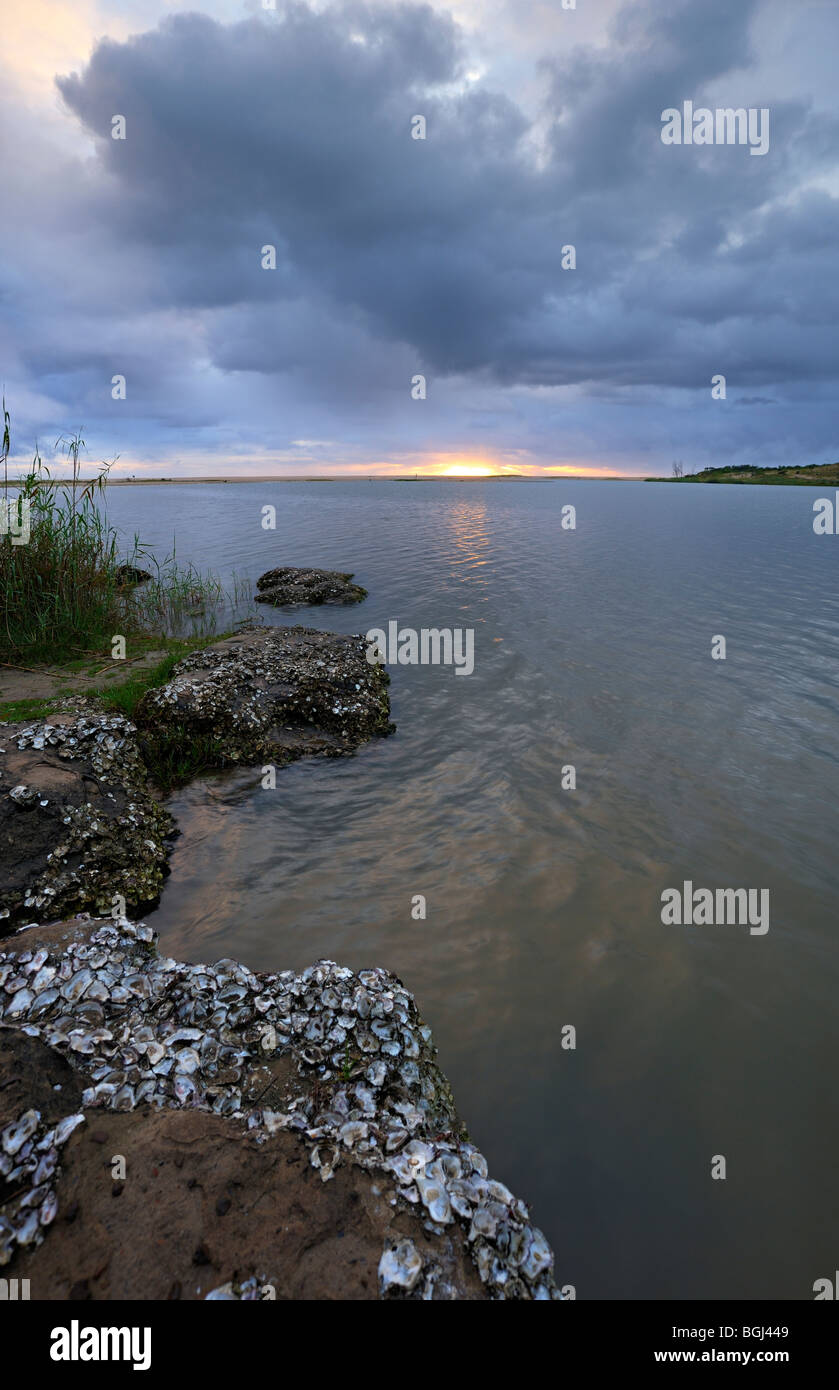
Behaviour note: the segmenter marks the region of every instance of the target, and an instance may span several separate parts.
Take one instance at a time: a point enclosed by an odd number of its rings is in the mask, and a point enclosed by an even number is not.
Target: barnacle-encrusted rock
[[[351,583],[353,574],[313,568],[280,567],[270,570],[258,578],[255,601],[280,606],[304,604],[319,605],[326,603],[353,603],[364,599],[368,592],[361,586]]]
[[[51,1124],[32,1107],[13,1116],[0,1135],[0,1176],[15,1184],[14,1204],[4,1207],[0,1185],[0,1264],[41,1240],[56,1213],[58,1152],[82,1118],[109,1120],[102,1142],[136,1155],[143,1133],[134,1124],[138,1108],[151,1107],[163,1127],[154,1142],[182,1143],[211,1153],[214,1174],[224,1165],[230,1190],[250,1184],[270,1191],[301,1158],[311,1177],[302,1183],[308,1223],[320,1224],[326,1244],[336,1239],[331,1224],[362,1202],[368,1213],[353,1234],[364,1246],[368,1271],[382,1296],[430,1299],[472,1297],[551,1299],[559,1297],[552,1275],[552,1254],[543,1235],[531,1225],[527,1207],[488,1174],[486,1161],[466,1136],[413,998],[396,977],[381,968],[354,971],[323,960],[300,973],[255,974],[231,958],[196,966],[159,956],[151,928],[123,921],[68,924],[19,934],[0,955],[0,1025],[13,1024],[57,1051],[85,1078],[80,1109]],[[244,1228],[244,1249],[260,1248],[257,1264],[248,1270],[212,1248],[195,1262],[213,1264],[216,1297],[242,1297],[244,1284],[286,1282],[278,1296],[289,1297],[289,1250],[279,1251],[269,1232],[288,1234],[278,1203],[293,1211],[299,1196],[273,1192],[269,1231]],[[169,1111],[193,1115],[189,1136]],[[370,1268],[370,1233],[379,1243]],[[216,1207],[222,1217],[232,1204],[226,1197]],[[348,1290],[337,1296],[372,1296]],[[87,1143],[81,1130],[73,1144]],[[245,1178],[236,1166],[250,1164]]]
[[[45,721],[0,724],[0,926],[89,909],[110,913],[120,895],[129,909],[153,902],[159,895],[167,857],[163,839],[173,831],[170,817],[153,798],[138,748],[135,726],[122,716],[78,711]]]
[[[370,737],[390,733],[387,672],[366,660],[367,643],[361,636],[342,636],[298,627],[284,628],[253,627],[187,656],[176,665],[169,682],[146,693],[136,715],[153,739],[163,738],[187,750],[191,740],[202,739],[218,763],[267,759],[278,765],[308,754],[340,755],[351,752]]]

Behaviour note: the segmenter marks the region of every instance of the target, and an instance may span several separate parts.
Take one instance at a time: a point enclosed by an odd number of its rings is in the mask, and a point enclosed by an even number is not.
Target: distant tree
[[[682,461],[674,461],[672,465],[672,476],[677,479],[682,478],[684,471]]]

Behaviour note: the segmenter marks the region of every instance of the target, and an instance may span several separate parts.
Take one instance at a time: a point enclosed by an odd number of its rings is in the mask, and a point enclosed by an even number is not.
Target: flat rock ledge
[[[141,726],[186,748],[200,738],[211,746],[211,755],[220,763],[263,759],[284,763],[308,754],[337,756],[350,753],[369,738],[391,732],[387,672],[366,660],[367,643],[362,636],[342,636],[297,626],[289,628],[250,627],[230,638],[188,655],[175,666],[170,681],[144,695],[136,715]]]
[[[73,712],[43,721],[0,724],[0,932],[17,922],[27,922],[92,909],[110,914],[120,894],[124,909],[138,910],[158,898],[166,868],[166,837],[173,833],[173,821],[153,796],[139,751],[136,727],[121,715]]]
[[[523,1203],[488,1175],[486,1161],[468,1139],[413,998],[396,977],[379,968],[356,972],[322,960],[300,973],[255,974],[230,958],[199,966],[160,956],[152,928],[126,920],[78,919],[20,931],[0,953],[0,1263],[5,1277],[28,1278],[32,1298],[341,1299],[558,1299],[550,1248]]]
[[[350,573],[310,568],[279,567],[268,571],[258,578],[255,601],[280,606],[307,604],[318,605],[329,603],[345,604],[358,602],[367,597],[367,590],[351,581],[354,576]]]

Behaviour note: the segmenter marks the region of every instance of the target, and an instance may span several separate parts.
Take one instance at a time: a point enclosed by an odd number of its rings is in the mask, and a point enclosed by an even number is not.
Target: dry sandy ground
[[[2,1271],[4,1277],[29,1279],[32,1300],[94,1299],[197,1300],[225,1283],[256,1278],[260,1285],[271,1285],[277,1300],[360,1300],[378,1298],[378,1265],[384,1250],[406,1236],[412,1239],[425,1264],[437,1263],[449,1297],[483,1300],[488,1296],[473,1264],[462,1227],[453,1225],[442,1235],[427,1232],[415,1211],[394,1203],[395,1189],[385,1177],[345,1162],[326,1183],[310,1164],[305,1144],[295,1132],[281,1131],[260,1144],[240,1121],[201,1110],[144,1108],[125,1113],[91,1110],[62,1150],[57,1216],[40,1248],[16,1255]],[[78,1109],[86,1078],[54,1049],[14,1028],[0,1025],[0,1129],[31,1106],[51,1122]],[[287,1055],[270,1058],[253,1076],[247,1102],[281,1110],[300,1085],[295,1061]],[[78,921],[31,929],[1,942],[5,952],[79,939]],[[125,1179],[114,1180],[117,1158],[125,1159]]]
[[[44,667],[27,668],[0,663],[0,703],[30,699],[48,700],[76,694],[85,694],[105,686],[122,683],[130,674],[156,665],[167,654],[165,650],[147,652],[133,659],[111,662],[102,657],[98,672],[90,676]]]

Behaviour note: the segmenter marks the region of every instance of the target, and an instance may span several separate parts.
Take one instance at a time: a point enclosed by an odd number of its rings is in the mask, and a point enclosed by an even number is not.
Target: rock
[[[160,757],[161,748],[186,752],[198,740],[203,741],[209,761],[219,766],[231,762],[268,760],[281,765],[309,753],[334,756],[350,753],[369,738],[390,733],[387,672],[366,660],[367,641],[359,636],[341,636],[299,627],[285,628],[254,627],[191,654],[177,664],[168,683],[146,693],[136,715],[154,749],[151,758]]]
[[[158,956],[153,931],[140,923],[77,921],[74,941],[54,927],[20,931],[0,953],[0,1036],[11,1024],[60,1056],[44,1073],[63,1062],[88,1081],[80,1100],[70,1087],[59,1119],[34,1107],[45,1091],[16,1095],[0,1137],[0,1262],[11,1276],[29,1278],[39,1297],[66,1297],[81,1280],[99,1298],[166,1298],[176,1286],[184,1298],[261,1298],[557,1299],[552,1252],[521,1201],[487,1175],[487,1163],[467,1137],[413,998],[396,977],[380,967],[355,971],[321,960],[299,973],[256,974],[230,958],[196,966]],[[374,1053],[382,1069],[374,1091],[364,1083]],[[114,1154],[128,1155],[124,1178],[111,1172]],[[271,1029],[277,1046],[268,1056],[263,1042]]]
[[[52,716],[46,721],[0,724],[0,917],[8,926],[20,921],[56,918],[91,908],[110,913],[119,894],[128,908],[139,908],[157,900],[165,871],[166,849],[163,839],[173,832],[172,820],[153,798],[138,747],[135,726],[120,715],[78,712]]]
[[[383,1247],[404,1242],[408,1230],[424,1250],[426,1262],[445,1268],[448,1282],[460,1299],[481,1300],[487,1297],[465,1242],[451,1246],[443,1237],[425,1234],[413,1214],[394,1211],[372,1175],[351,1165],[341,1169],[327,1186],[314,1179],[299,1136],[284,1131],[262,1144],[244,1134],[241,1122],[196,1110],[149,1110],[103,1116],[108,1142],[98,1148],[83,1125],[63,1150],[57,1188],[58,1214],[40,1248],[21,1250],[1,1274],[30,1280],[33,1296],[61,1300],[82,1280],[95,1300],[164,1300],[175,1295],[184,1301],[270,1297],[279,1300],[375,1300],[378,1296],[378,1264]],[[119,1202],[113,1201],[110,1155],[127,1155],[127,1172]],[[227,1215],[219,1217],[212,1194],[230,1182],[237,1194]],[[79,1205],[72,1224],[64,1219],[73,1202]],[[410,1285],[390,1292],[405,1297]]]
[[[256,601],[281,606],[304,604],[319,605],[326,603],[353,603],[363,600],[368,592],[360,586],[351,583],[353,574],[320,569],[284,567],[273,569],[263,574],[257,581]]]
[[[104,713],[77,696],[64,712],[39,721],[0,724],[0,924],[54,919],[83,911],[138,910],[157,901],[167,867],[167,840],[175,824],[155,798],[146,768],[148,764],[163,789],[201,770],[265,758],[279,766],[307,754],[337,756],[351,753],[364,741],[390,732],[387,672],[366,660],[366,639],[297,628],[252,628],[186,657],[177,664],[168,683],[147,693],[136,712],[141,731],[121,715]]]
[[[133,587],[152,579],[151,573],[131,565],[125,564],[118,567],[116,571],[116,575],[118,582],[121,587]]]
[[[32,1108],[39,1112],[41,1118],[54,1124],[70,1111],[78,1110],[86,1078],[55,1050],[40,1040],[12,1027],[0,1027],[0,1132],[26,1109]]]

